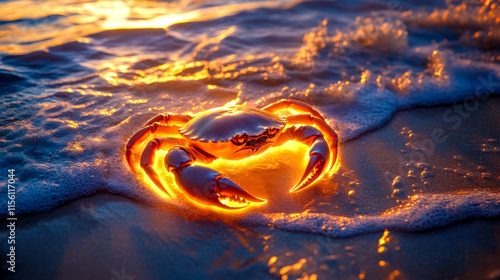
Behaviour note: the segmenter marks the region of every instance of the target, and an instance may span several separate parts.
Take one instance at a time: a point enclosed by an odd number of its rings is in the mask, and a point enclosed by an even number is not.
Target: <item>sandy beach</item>
[[[436,212],[422,215],[432,228],[408,231],[404,225],[380,230],[365,229],[366,233],[356,234],[346,238],[331,238],[320,232],[303,233],[291,227],[280,228],[279,224],[255,225],[241,220],[246,214],[211,213],[197,210],[187,210],[165,203],[153,205],[107,193],[100,193],[70,202],[50,212],[30,215],[20,218],[17,231],[18,249],[17,271],[15,275],[5,273],[6,279],[121,279],[176,279],[299,279],[497,279],[500,275],[497,264],[500,260],[500,222],[497,211],[491,218],[460,217],[459,221],[445,220],[436,225]],[[261,208],[262,212],[302,213],[301,208],[312,212],[333,212],[337,216],[377,215],[382,212],[398,211],[398,199],[413,204],[411,196],[487,192],[498,193],[499,171],[496,130],[500,129],[499,112],[500,98],[491,98],[480,103],[478,109],[465,119],[457,130],[451,130],[442,116],[451,106],[412,109],[400,112],[385,126],[341,145],[342,155],[338,171],[333,177],[337,187],[332,190],[322,189],[321,183],[306,191],[300,198],[278,194],[271,182],[250,189],[269,198],[269,203]],[[436,128],[444,128],[448,137],[443,143],[436,143],[432,153],[419,162],[426,165],[432,176],[421,176],[425,169],[415,166],[416,175],[401,174],[403,182],[395,187],[384,179],[385,172],[398,173],[398,158],[418,148],[418,143],[424,143]],[[486,151],[479,140],[495,139]],[[316,202],[318,198],[329,199],[331,203]],[[231,174],[238,181],[238,172]],[[0,234],[7,235],[3,228]],[[485,172],[493,175],[485,177]]]

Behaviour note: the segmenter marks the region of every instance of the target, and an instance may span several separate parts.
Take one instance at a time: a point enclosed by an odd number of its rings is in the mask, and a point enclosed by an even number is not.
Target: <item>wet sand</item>
[[[7,264],[2,261],[2,279],[254,279],[442,279],[498,279],[500,275],[500,221],[498,216],[487,219],[474,219],[470,217],[446,227],[409,232],[399,227],[346,238],[331,238],[321,234],[306,234],[280,229],[278,225],[256,226],[239,221],[238,217],[193,213],[166,203],[152,205],[107,193],[99,193],[66,204],[52,211],[20,217],[16,228],[17,250],[16,274],[6,272]],[[321,212],[328,207],[329,214],[350,217],[361,215],[378,215],[414,195],[487,191],[499,193],[500,169],[498,154],[500,123],[500,98],[491,98],[479,103],[479,107],[461,119],[461,124],[453,129],[455,123],[442,116],[448,111],[462,105],[412,109],[397,113],[387,125],[341,145],[339,171],[327,179],[337,181],[336,188],[324,190],[321,182],[296,197],[281,194],[288,186],[258,194],[268,195],[270,202],[259,210],[265,213],[282,208],[284,213]],[[436,129],[443,129],[439,139],[432,136]],[[6,251],[6,242],[1,242],[2,252]],[[1,229],[0,234],[5,237],[8,231]],[[317,199],[326,199],[320,204]]]
[[[229,225],[220,221],[194,220],[190,221],[156,207],[142,205],[123,197],[107,194],[98,194],[69,203],[51,212],[22,218],[19,223],[16,274],[6,273],[6,279],[118,279],[112,271],[142,279],[277,279],[282,271],[291,279],[316,274],[318,279],[357,279],[364,272],[366,279],[389,279],[391,275],[397,276],[392,279],[498,279],[500,272],[497,265],[500,258],[500,220],[496,219],[469,221],[429,231],[409,233],[389,229],[386,236],[381,232],[347,238],[334,239],[319,235],[294,233],[270,227],[254,227]],[[381,239],[386,241],[383,252],[379,254]],[[277,261],[269,265],[273,256],[277,256]]]

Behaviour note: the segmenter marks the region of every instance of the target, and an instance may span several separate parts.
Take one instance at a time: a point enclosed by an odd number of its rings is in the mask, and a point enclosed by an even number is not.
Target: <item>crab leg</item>
[[[190,148],[176,146],[169,151],[165,159],[165,165],[168,171],[174,174],[176,183],[186,196],[195,201],[204,205],[208,205],[226,209],[230,209],[243,208],[247,206],[252,202],[257,203],[262,203],[266,202],[265,200],[255,197],[244,190],[228,178],[224,177],[218,172],[207,167],[199,166],[193,164],[196,159],[197,152]]]
[[[138,146],[144,141],[152,135],[159,135],[163,136],[170,135],[179,135],[178,128],[180,127],[163,125],[159,123],[154,123],[151,125],[146,126],[133,135],[128,142],[126,146],[126,159],[129,166],[132,171],[136,172],[133,164],[132,159],[133,150]]]
[[[141,166],[144,170],[148,176],[159,189],[164,190],[167,195],[172,196],[168,188],[164,187],[158,175],[154,169],[153,165],[155,161],[155,155],[156,151],[161,150],[167,150],[171,148],[176,145],[182,145],[186,144],[184,139],[172,138],[155,138],[148,143],[142,154],[141,161]]]
[[[314,116],[307,114],[298,114],[296,115],[292,115],[287,117],[287,124],[292,125],[296,124],[299,125],[313,125],[317,127],[321,132],[326,139],[330,146],[336,149],[332,149],[332,153],[333,151],[335,156],[332,158],[336,160],[336,150],[338,142],[338,138],[337,134],[326,122],[326,121]]]
[[[288,124],[295,125],[288,128],[283,132],[277,140],[275,145],[280,145],[290,140],[296,140],[304,143],[311,147],[309,153],[309,161],[305,171],[302,177],[299,181],[289,192],[299,191],[309,186],[319,178],[334,165],[337,155],[337,145],[338,139],[334,130],[324,121],[308,114],[302,114],[300,115],[294,115],[287,117]],[[312,125],[316,126],[317,128],[313,127]]]
[[[152,118],[148,121],[145,123],[143,127],[150,125],[154,123],[159,123],[170,126],[182,126],[194,117],[190,115],[173,114],[169,113],[170,114],[160,114]]]
[[[324,119],[322,115],[316,110],[309,105],[303,102],[297,100],[287,99],[282,99],[282,100],[275,102],[264,107],[262,110],[268,111],[272,113],[274,113],[280,110],[287,109],[291,109],[296,111],[300,113],[307,113],[312,115],[324,121]]]
[[[136,171],[132,162],[132,158],[133,150],[138,146],[151,135],[160,135],[164,136],[169,135],[176,136],[174,135],[179,135],[178,131],[179,127],[183,125],[194,117],[189,115],[173,114],[168,114],[159,114],[147,121],[141,130],[140,130],[132,136],[127,144],[126,149],[126,159],[129,166],[133,172],[137,172]]]

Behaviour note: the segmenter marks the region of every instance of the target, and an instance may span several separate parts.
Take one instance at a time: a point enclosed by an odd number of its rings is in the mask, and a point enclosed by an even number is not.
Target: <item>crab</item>
[[[142,153],[140,166],[155,185],[169,196],[173,196],[170,189],[164,186],[159,176],[153,167],[156,152],[160,150],[168,151],[164,159],[165,168],[174,175],[177,187],[190,199],[203,205],[227,209],[240,209],[255,204],[261,204],[267,201],[250,194],[228,178],[213,169],[195,164],[195,162],[210,163],[217,159],[238,160],[263,153],[271,147],[277,147],[290,140],[300,141],[310,147],[308,164],[303,176],[289,192],[297,192],[311,185],[333,166],[336,160],[338,138],[336,133],[327,123],[320,113],[307,104],[297,100],[283,99],[260,109],[241,105],[230,105],[201,112],[195,116],[176,114],[160,114],[152,118],[137,132],[131,137],[126,146],[126,159],[131,171],[137,172],[133,159],[134,150],[151,137],[156,137],[149,141]],[[278,111],[289,109],[295,114],[279,116]]]

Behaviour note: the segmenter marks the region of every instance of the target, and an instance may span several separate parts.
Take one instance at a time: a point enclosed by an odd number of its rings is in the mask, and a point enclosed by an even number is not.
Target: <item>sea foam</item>
[[[379,215],[350,217],[333,216],[325,213],[270,214],[248,219],[261,225],[267,225],[295,232],[319,234],[335,238],[347,237],[380,231],[387,229],[412,232],[422,231],[445,226],[461,221],[477,218],[490,218],[500,216],[500,195],[488,192],[479,191],[459,194],[450,194],[418,195],[411,198],[405,206],[392,208]]]

